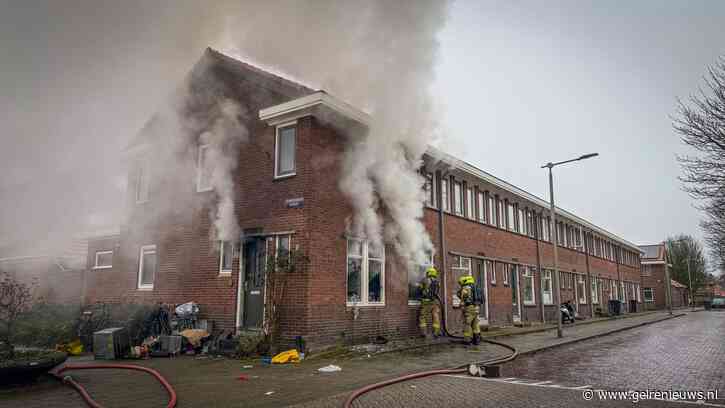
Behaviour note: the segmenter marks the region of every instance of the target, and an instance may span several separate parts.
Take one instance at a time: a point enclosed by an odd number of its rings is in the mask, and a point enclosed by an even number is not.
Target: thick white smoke
[[[350,199],[356,211],[350,232],[364,236],[376,243],[393,242],[400,254],[421,261],[433,246],[421,221],[423,210],[422,178],[418,174],[422,156],[428,144],[436,138],[437,127],[429,88],[433,80],[438,47],[437,34],[445,23],[449,4],[444,1],[393,2],[382,0],[364,1],[313,1],[303,6],[299,2],[285,1],[225,8],[219,21],[224,24],[225,32],[218,46],[222,51],[272,67],[295,78],[301,78],[370,113],[372,118],[367,135],[361,138],[351,138],[344,159],[340,188]]]

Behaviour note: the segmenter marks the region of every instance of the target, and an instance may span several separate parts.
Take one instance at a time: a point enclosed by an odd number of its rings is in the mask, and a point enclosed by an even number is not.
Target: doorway
[[[242,329],[261,329],[264,318],[264,296],[266,261],[266,242],[263,238],[257,237],[245,239],[242,245],[242,263],[243,267],[242,280]]]
[[[521,323],[521,309],[519,288],[518,269],[518,265],[509,265],[510,280],[510,284],[512,296],[512,317],[513,323]]]

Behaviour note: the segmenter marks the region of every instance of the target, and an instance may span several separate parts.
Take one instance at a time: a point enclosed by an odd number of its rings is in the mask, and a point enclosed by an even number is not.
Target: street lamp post
[[[550,162],[540,168],[548,168],[549,172],[550,207],[553,229],[554,227],[554,234],[549,234],[552,239],[553,247],[553,261],[555,293],[556,293],[555,305],[558,306],[557,310],[559,310],[561,306],[561,294],[560,279],[558,265],[558,230],[556,222],[556,215],[554,198],[553,177],[552,169],[556,166],[572,162],[586,159],[598,156],[598,152],[584,155],[577,158],[554,163]],[[562,329],[562,320],[559,312],[557,315],[557,337],[560,338],[563,336]]]

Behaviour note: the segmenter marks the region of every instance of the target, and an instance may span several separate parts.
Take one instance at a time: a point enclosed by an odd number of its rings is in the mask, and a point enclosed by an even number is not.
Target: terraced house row
[[[85,291],[86,301],[198,302],[204,315],[219,328],[256,331],[263,326],[266,288],[265,260],[281,249],[295,248],[307,255],[307,267],[288,278],[287,292],[279,306],[282,339],[290,340],[302,335],[312,348],[343,342],[362,342],[376,336],[396,337],[416,334],[418,308],[414,288],[427,265],[415,265],[396,254],[393,244],[376,250],[363,238],[348,235],[347,227],[354,208],[339,188],[342,160],[347,145],[371,120],[366,113],[322,91],[313,90],[209,49],[188,76],[192,87],[216,83],[215,92],[240,104],[250,115],[244,119],[249,139],[240,145],[234,179],[234,203],[241,231],[237,240],[210,242],[214,193],[208,186],[207,149],[203,139],[193,141],[191,159],[197,174],[185,189],[174,189],[174,200],[191,211],[161,217],[158,208],[168,204],[167,182],[147,170],[159,143],[153,139],[153,117],[128,151],[129,173],[128,216],[118,235],[89,242],[89,267]],[[502,325],[557,319],[559,311],[554,304],[552,239],[558,239],[562,297],[571,300],[582,317],[607,309],[608,299],[622,299],[631,310],[640,303],[639,249],[633,244],[565,210],[557,209],[557,225],[552,225],[546,201],[431,147],[421,169],[427,195],[423,221],[435,247],[429,261],[440,269],[448,326],[454,331],[460,323],[452,305],[458,276],[473,274],[484,289],[485,300],[480,317],[481,325]]]

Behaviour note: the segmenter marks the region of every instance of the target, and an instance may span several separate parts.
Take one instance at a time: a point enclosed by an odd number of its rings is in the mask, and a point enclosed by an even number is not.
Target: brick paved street
[[[543,380],[552,380],[562,384],[581,385],[591,385],[612,389],[631,390],[648,389],[677,389],[698,390],[719,389],[721,396],[725,397],[725,312],[696,312],[680,318],[669,320],[548,351],[530,356],[525,356],[504,367],[504,376]],[[558,369],[566,364],[567,370]]]
[[[154,359],[137,363],[154,367],[164,374],[178,391],[180,407],[217,407],[240,406],[272,407],[302,404],[312,407],[340,402],[351,390],[386,379],[417,371],[455,366],[474,360],[480,360],[507,354],[506,350],[498,346],[484,345],[472,350],[451,344],[408,351],[354,358],[309,359],[298,365],[263,367],[253,361],[254,369],[243,369],[244,363],[233,360],[197,360],[187,357],[172,359]],[[142,374],[103,370],[95,373],[79,372],[72,374],[106,407],[158,407],[164,404],[167,396],[151,377]],[[549,345],[605,334],[609,332],[667,318],[666,313],[659,312],[621,319],[584,324],[565,328],[565,339],[557,339],[554,330],[503,337],[498,340],[513,344],[523,351],[536,350]],[[78,407],[82,402],[71,389],[49,380],[33,386],[0,391],[0,406],[45,407]],[[477,382],[474,387],[482,389],[471,395],[484,399],[488,398],[489,388],[508,388],[508,384]],[[396,404],[381,397],[395,394],[396,386],[363,398],[370,403],[380,400],[392,406]],[[422,380],[445,383],[446,390],[456,390],[459,383],[471,380],[448,377]],[[317,373],[317,368],[331,363],[342,366],[342,372],[326,375]],[[433,386],[436,396],[454,403],[457,394]],[[556,392],[551,390],[526,390],[522,393],[545,397]],[[673,319],[656,325],[671,324],[675,327],[683,323],[687,316]],[[410,389],[411,384],[400,385],[407,392],[421,392],[419,387]],[[240,375],[246,375],[247,379],[243,381],[236,379]],[[560,346],[562,351],[576,346]],[[546,356],[549,351],[534,356]],[[396,400],[399,404],[408,400]]]

